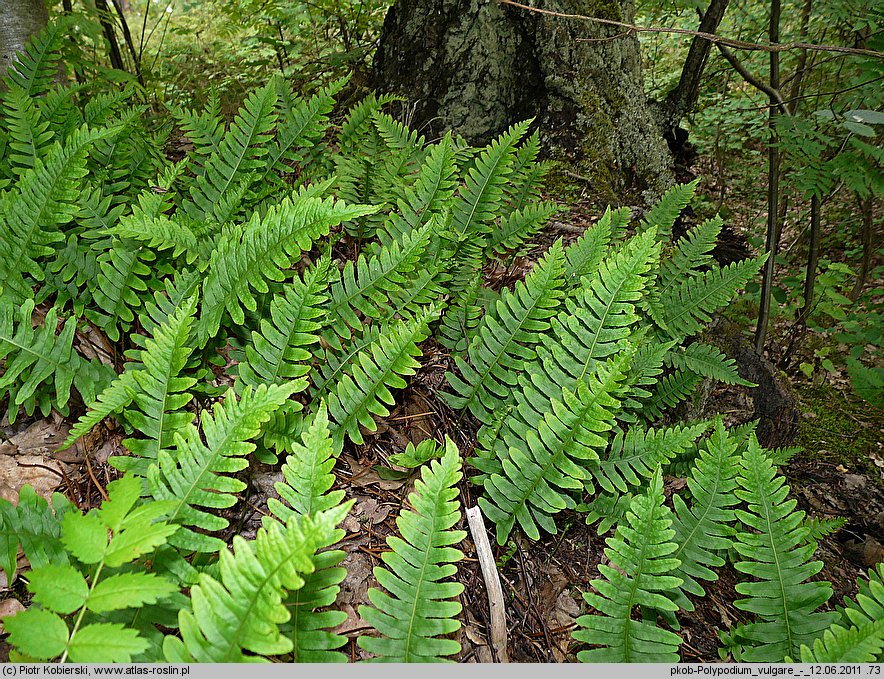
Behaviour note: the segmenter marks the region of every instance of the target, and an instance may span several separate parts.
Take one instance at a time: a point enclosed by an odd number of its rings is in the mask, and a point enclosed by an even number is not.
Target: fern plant
[[[759,579],[751,582],[742,582],[736,586],[737,592],[747,596],[734,602],[736,607],[758,615],[758,621],[739,627],[736,633],[738,639],[745,639],[747,647],[740,653],[745,660],[763,662],[781,662],[786,656],[799,657],[801,645],[809,644],[834,622],[837,614],[815,611],[831,597],[832,589],[828,582],[806,582],[822,568],[822,561],[810,561],[816,545],[807,540],[807,529],[802,523],[804,512],[794,510],[796,500],[786,500],[789,489],[782,477],[776,476],[774,466],[759,445],[753,434],[742,460],[736,495],[748,503],[748,510],[736,510],[736,515],[747,528],[737,533],[734,545],[743,560],[733,564],[737,570]]]
[[[671,540],[676,534],[671,528],[672,512],[664,506],[662,476],[658,468],[650,482],[648,492],[635,498],[630,505],[625,524],[619,525],[615,536],[607,540],[606,555],[613,565],[599,564],[599,570],[604,579],[591,581],[595,591],[584,593],[584,599],[599,613],[579,617],[576,622],[579,629],[571,634],[575,639],[599,647],[578,652],[578,658],[583,662],[677,662],[677,650],[682,640],[676,634],[655,625],[653,619],[632,619],[635,607],[646,607],[653,610],[674,611],[677,607],[665,594],[683,582],[674,572],[681,562],[671,556],[678,546]]]
[[[375,567],[374,574],[385,591],[369,589],[369,598],[375,607],[360,606],[360,615],[380,633],[380,637],[360,636],[358,642],[361,647],[386,662],[427,662],[440,660],[459,651],[461,646],[454,640],[437,638],[455,632],[461,625],[454,617],[462,610],[460,603],[452,600],[464,590],[462,584],[448,581],[457,573],[456,564],[464,555],[453,546],[461,542],[467,534],[463,531],[450,529],[461,519],[456,486],[461,477],[460,460],[456,446],[447,438],[445,454],[422,468],[422,479],[417,482],[409,500],[414,509],[403,512],[396,521],[402,537],[390,536],[387,541],[392,550],[381,555],[387,568]]]

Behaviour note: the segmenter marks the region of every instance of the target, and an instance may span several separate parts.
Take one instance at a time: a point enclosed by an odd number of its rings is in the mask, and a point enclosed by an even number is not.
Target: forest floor
[[[796,444],[806,447],[792,457],[784,472],[800,507],[815,517],[846,517],[846,526],[821,542],[817,557],[826,564],[818,577],[831,581],[835,592],[830,607],[855,593],[857,576],[884,558],[884,424],[880,412],[855,399],[842,385],[797,388],[801,415]],[[444,373],[454,364],[444,349],[429,342],[424,347],[420,370],[410,386],[400,394],[395,408],[363,446],[347,446],[336,467],[337,484],[356,505],[344,524],[347,575],[335,606],[349,615],[338,631],[351,637],[347,650],[355,661],[363,656],[354,639],[366,626],[357,609],[368,601],[367,590],[376,584],[372,572],[386,548],[385,538],[395,531],[395,519],[413,486],[415,475],[393,474],[384,460],[410,442],[450,435],[466,457],[474,444],[476,423],[447,407],[438,395],[445,387]],[[517,536],[508,548],[495,547],[506,606],[510,660],[526,662],[575,661],[571,630],[585,606],[580,595],[598,575],[598,565],[605,562],[605,538],[575,513],[563,513],[559,522],[561,532],[536,542]],[[83,510],[98,506],[117,472],[106,463],[109,456],[122,453],[122,431],[111,425],[101,426],[64,453],[55,452],[72,423],[55,414],[47,419],[21,417],[14,425],[0,422],[0,497],[13,501],[22,485],[29,482],[43,496],[60,491]],[[680,615],[683,662],[719,662],[719,632],[746,618],[735,606],[737,573],[726,567],[693,612]],[[464,584],[460,662],[492,661],[488,637],[489,609],[485,586],[471,537],[462,544],[466,557],[460,565],[458,579]],[[520,279],[555,238],[575,239],[601,212],[579,200],[538,238],[538,248],[509,266],[487,272],[489,285],[500,288]],[[237,534],[254,538],[275,481],[283,479],[279,468],[257,463],[243,472],[249,489],[227,513],[231,523],[227,540]],[[728,425],[752,420],[753,402],[746,388],[709,385],[704,397],[704,416],[722,413]],[[0,600],[27,602],[27,592],[19,577],[10,585],[0,572]],[[464,479],[460,498],[465,508],[476,504],[477,488]],[[686,484],[683,478],[666,477],[666,494],[678,492]],[[8,657],[8,647],[0,642],[0,661]]]

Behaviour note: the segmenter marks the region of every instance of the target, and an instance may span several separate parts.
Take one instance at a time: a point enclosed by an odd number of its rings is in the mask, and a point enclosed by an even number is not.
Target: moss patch
[[[884,443],[879,411],[869,408],[866,403],[852,399],[828,385],[797,389],[803,411],[796,444],[804,448],[804,457],[843,465],[850,473],[865,473],[879,485],[883,485],[881,469],[876,466],[873,456],[884,460]]]

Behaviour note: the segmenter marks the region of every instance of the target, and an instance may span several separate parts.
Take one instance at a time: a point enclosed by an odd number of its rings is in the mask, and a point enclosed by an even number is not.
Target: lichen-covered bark
[[[42,0],[0,0],[0,77],[5,75],[17,52],[23,51],[25,43],[29,37],[46,26],[48,19],[48,13]]]
[[[658,195],[673,182],[671,157],[643,91],[639,44],[634,36],[618,35],[623,31],[587,22],[537,14],[498,4],[495,0],[398,0],[387,16],[375,64],[375,84],[382,89],[400,91],[413,104],[414,122],[432,135],[452,128],[475,144],[486,142],[515,121],[536,117],[546,151],[552,157],[568,161],[581,174],[589,177],[601,198],[629,187],[647,190],[648,196]],[[567,14],[585,14],[629,22],[633,20],[632,0],[541,0],[533,5]]]

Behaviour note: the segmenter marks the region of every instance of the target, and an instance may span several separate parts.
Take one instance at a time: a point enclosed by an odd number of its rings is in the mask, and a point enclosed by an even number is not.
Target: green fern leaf
[[[6,115],[5,125],[9,135],[8,146],[9,150],[7,159],[16,175],[20,176],[25,170],[35,167],[38,159],[45,155],[49,143],[55,135],[49,129],[49,122],[42,119],[32,97],[19,86],[13,85],[2,97]]]
[[[880,564],[868,571],[868,581],[860,580],[858,584],[858,592],[854,600],[845,600],[845,607],[840,609],[843,625],[854,625],[862,627],[868,623],[884,619],[884,564]]]
[[[480,240],[479,236],[488,233],[490,226],[500,207],[504,195],[503,190],[504,184],[511,175],[515,154],[515,145],[524,135],[531,121],[515,124],[494,141],[479,154],[474,167],[468,171],[465,183],[458,192],[452,203],[452,230],[462,236],[473,234]]]
[[[149,279],[153,273],[151,265],[156,257],[152,252],[132,242],[115,241],[112,248],[98,257],[99,272],[93,292],[94,301],[97,308],[87,309],[86,316],[103,330],[113,342],[119,341],[122,333],[130,329],[135,319],[136,312],[143,302],[143,297],[147,297],[149,285],[145,279]]]
[[[566,280],[571,287],[579,284],[583,276],[595,273],[602,261],[609,252],[609,245],[612,239],[619,236],[629,221],[630,213],[629,208],[620,208],[613,211],[608,208],[598,222],[587,229],[580,238],[568,247],[565,252],[567,261],[566,268]]]
[[[463,353],[471,343],[480,324],[484,308],[480,305],[479,294],[482,283],[482,271],[476,271],[472,279],[461,292],[457,293],[448,305],[443,313],[436,339],[445,347],[455,353]]]
[[[206,160],[204,171],[198,175],[196,183],[190,190],[192,203],[185,203],[184,208],[194,218],[211,219],[222,224],[235,217],[240,209],[239,201],[231,202],[226,200],[231,192],[235,190],[244,178],[254,171],[263,169],[271,133],[276,121],[277,84],[272,79],[267,85],[249,95],[215,151]]]
[[[455,632],[461,625],[454,617],[461,612],[461,604],[455,600],[463,591],[463,585],[449,580],[457,573],[456,563],[463,558],[462,552],[454,547],[466,537],[465,531],[450,530],[461,518],[456,485],[462,476],[460,459],[456,446],[446,438],[446,451],[440,460],[435,460],[422,468],[422,479],[416,482],[415,491],[409,495],[409,501],[414,510],[403,511],[396,522],[402,537],[391,536],[386,540],[392,551],[385,552],[381,557],[388,568],[375,567],[374,575],[389,594],[373,587],[368,594],[374,607],[360,606],[359,614],[380,633],[381,637],[360,636],[357,641],[360,647],[386,662],[423,662],[438,661],[461,650],[457,641],[437,637]]]
[[[335,104],[335,97],[347,82],[347,78],[341,78],[322,88],[310,98],[292,97],[288,83],[279,82],[280,89],[278,105],[278,114],[279,122],[275,141],[266,159],[264,172],[256,177],[256,183],[259,187],[266,183],[272,186],[280,184],[276,175],[290,173],[293,167],[302,166],[307,161],[312,149],[319,143],[329,124],[328,116]]]
[[[112,379],[113,370],[101,364],[87,362],[75,352],[72,345],[76,328],[76,318],[67,318],[57,336],[58,312],[55,306],[47,311],[42,325],[32,328],[33,299],[26,300],[15,310],[10,300],[4,299],[0,304],[0,359],[5,359],[4,371],[0,379],[0,397],[8,394],[7,418],[10,423],[15,422],[21,405],[29,416],[39,407],[45,417],[53,407],[66,416],[72,386],[86,399],[90,399]]]
[[[668,366],[682,370],[686,370],[702,377],[716,380],[728,384],[733,384],[755,388],[755,384],[740,378],[734,359],[728,357],[715,347],[711,345],[699,343],[693,343],[685,347],[670,352],[665,356],[665,361]]]
[[[64,516],[74,506],[60,493],[53,493],[51,507],[45,499],[37,495],[30,485],[26,484],[20,489],[17,506],[4,499],[0,499],[0,566],[5,572],[9,583],[13,582],[17,568],[18,551],[20,546],[33,570],[50,564],[67,564],[67,553],[61,541],[61,522]]]
[[[417,275],[417,266],[430,241],[431,235],[429,224],[406,235],[400,243],[394,243],[372,256],[361,256],[355,265],[349,260],[343,269],[340,279],[333,283],[330,289],[330,302],[326,316],[332,324],[334,335],[326,332],[326,341],[340,351],[341,345],[337,337],[349,340],[351,336],[351,328],[357,329],[362,327],[363,322],[357,314],[359,312],[368,318],[383,318],[386,314],[386,307],[390,300],[390,293],[408,285],[411,278]]]
[[[530,538],[539,539],[538,525],[550,534],[557,531],[552,515],[575,504],[566,492],[582,490],[591,478],[589,468],[608,443],[602,435],[614,426],[614,409],[620,404],[611,396],[620,390],[632,350],[627,350],[607,363],[600,363],[586,381],[578,382],[576,390],[560,389],[558,397],[552,399],[532,384],[530,376],[520,378],[516,405],[513,414],[501,430],[498,454],[502,468],[501,473],[492,473],[484,482],[485,496],[477,501],[486,516],[496,523],[498,544],[504,544],[516,520]]]
[[[742,461],[737,496],[748,503],[748,511],[736,510],[737,518],[755,532],[739,531],[734,545],[744,560],[733,564],[737,570],[758,579],[753,582],[743,582],[736,585],[737,592],[748,596],[734,602],[736,607],[757,614],[759,621],[741,627],[740,633],[751,645],[743,651],[743,659],[752,662],[781,662],[786,656],[799,657],[801,645],[809,645],[834,621],[835,613],[814,612],[831,597],[832,589],[828,582],[805,582],[823,568],[822,561],[810,561],[815,547],[807,538],[807,531],[802,524],[804,511],[795,511],[796,500],[786,500],[789,489],[759,445],[753,433]]]
[[[580,662],[658,662],[673,663],[679,660],[677,650],[681,640],[678,635],[656,626],[652,621],[632,619],[635,606],[664,611],[674,611],[677,607],[664,594],[681,583],[681,579],[673,574],[680,562],[671,555],[678,547],[673,541],[672,514],[664,505],[662,476],[658,469],[652,478],[647,494],[636,497],[631,503],[625,521],[618,526],[615,536],[607,539],[605,554],[613,565],[599,564],[598,568],[604,579],[590,582],[595,591],[584,593],[585,601],[599,614],[585,615],[576,620],[579,629],[571,634],[576,640],[600,647],[578,652]]]
[[[254,312],[258,305],[252,290],[262,294],[269,290],[267,281],[282,281],[288,276],[285,272],[304,250],[309,250],[315,238],[327,234],[330,227],[349,219],[370,213],[374,208],[348,205],[328,199],[302,195],[284,201],[267,212],[263,217],[256,213],[242,231],[225,230],[214,251],[203,287],[204,293],[198,335],[201,346],[218,331],[223,317],[228,313],[235,324],[242,325],[245,320],[243,308]]]
[[[512,292],[505,289],[493,309],[485,314],[467,351],[467,361],[456,355],[455,361],[462,378],[446,372],[446,378],[454,393],[443,395],[447,403],[456,409],[467,409],[483,423],[490,423],[494,412],[510,400],[519,375],[524,366],[537,357],[533,348],[540,343],[540,335],[550,329],[549,319],[555,315],[561,304],[564,257],[561,241],[557,241],[524,281],[519,281]]]
[[[177,310],[168,323],[158,328],[153,338],[146,341],[144,349],[131,351],[132,358],[144,368],[130,371],[135,387],[134,404],[138,407],[126,410],[125,417],[146,439],[127,438],[123,443],[136,457],[112,457],[111,464],[124,471],[132,471],[142,477],[146,476],[148,467],[157,460],[161,450],[171,447],[175,432],[183,430],[193,419],[192,414],[183,410],[193,397],[188,391],[196,382],[195,378],[180,375],[192,351],[188,344],[196,306],[196,297],[191,297]]]
[[[884,618],[859,627],[844,628],[836,624],[824,632],[823,637],[815,640],[812,649],[805,645],[801,646],[800,657],[802,663],[869,663],[880,662],[881,652],[884,647]]]
[[[754,277],[766,258],[766,254],[756,258],[732,263],[725,267],[709,269],[699,276],[683,278],[679,285],[674,285],[661,296],[662,320],[668,336],[674,339],[680,339],[691,336],[701,331],[704,325],[711,320],[710,314],[728,303],[737,291],[741,287]]]
[[[592,469],[593,475],[601,488],[610,493],[620,492],[625,493],[634,487],[644,485],[644,479],[650,478],[657,467],[664,466],[673,458],[687,450],[709,427],[706,422],[686,427],[675,427],[645,430],[639,427],[630,428],[625,435],[621,432],[615,437],[607,457],[599,461],[598,466]]]
[[[400,241],[405,234],[426,224],[431,216],[441,214],[449,203],[455,189],[455,173],[454,152],[450,134],[446,134],[440,142],[431,148],[419,171],[415,185],[404,188],[404,195],[396,201],[400,214],[394,212],[379,231],[380,245],[387,246]]]
[[[279,519],[285,523],[292,514],[309,515],[330,509],[340,504],[345,494],[343,490],[328,492],[336,479],[331,472],[336,462],[329,427],[328,412],[323,402],[312,421],[301,436],[302,444],[294,443],[282,469],[285,481],[277,482],[274,486],[285,504],[274,498],[268,498],[268,508]]]
[[[670,596],[683,610],[694,611],[694,605],[686,595],[705,596],[705,591],[697,580],[714,581],[719,577],[710,569],[724,566],[724,560],[720,555],[732,546],[734,508],[739,502],[735,494],[739,469],[738,441],[730,437],[719,416],[712,435],[705,446],[700,448],[700,454],[687,481],[692,500],[689,508],[680,494],[673,494],[675,541],[679,548],[672,555],[681,562],[673,574],[683,579],[683,584],[671,592]]]
[[[714,248],[723,223],[722,219],[716,216],[691,229],[685,236],[678,241],[672,255],[661,262],[658,290],[660,295],[667,293],[673,286],[682,282],[685,277],[699,275],[698,269],[710,265],[713,260],[711,252]]]
[[[642,222],[642,230],[649,228],[656,228],[658,242],[666,242],[670,240],[674,223],[693,198],[700,179],[696,179],[692,182],[674,186],[665,193],[662,197],[644,216]]]
[[[501,218],[499,224],[495,224],[487,238],[486,255],[496,254],[500,256],[511,251],[517,251],[526,244],[528,240],[541,231],[548,221],[559,209],[555,203],[548,202],[530,204],[521,209],[516,210]]]
[[[197,533],[192,528],[213,532],[225,529],[229,521],[204,510],[230,507],[237,501],[233,494],[244,490],[245,484],[229,475],[249,466],[245,458],[256,446],[248,441],[258,436],[263,423],[289,399],[293,386],[263,385],[253,390],[247,386],[238,401],[233,390],[229,390],[223,403],[215,403],[211,414],[204,412],[200,418],[205,444],[194,426],[190,424],[181,432],[175,431],[175,449],[159,451],[156,464],[151,465],[147,472],[149,490],[155,500],[172,500],[174,504],[168,515],[168,521],[182,526],[170,539],[170,543],[181,549],[202,552],[216,552],[225,548],[225,542],[204,532]]]
[[[233,551],[221,549],[219,580],[206,573],[200,575],[199,583],[191,588],[193,612],[183,609],[178,613],[182,640],[168,636],[163,644],[167,661],[228,662],[260,661],[262,657],[292,652],[292,641],[282,634],[279,625],[287,621],[290,615],[283,602],[284,593],[304,587],[304,575],[314,571],[313,556],[318,545],[328,543],[332,534],[352,503],[312,516],[291,517],[285,527],[276,522],[269,522],[260,528],[254,542],[249,542],[238,536],[233,537]]]
[[[119,413],[132,403],[139,387],[134,377],[133,371],[126,371],[116,377],[99,395],[94,402],[90,404],[87,412],[82,416],[78,420],[70,430],[68,436],[57,450],[65,450],[75,443],[77,439],[91,431],[96,425],[112,414]]]
[[[346,638],[328,631],[347,619],[343,611],[316,610],[334,603],[341,583],[346,575],[346,569],[336,567],[347,555],[341,550],[318,551],[313,558],[315,571],[304,575],[305,586],[288,594],[286,605],[293,615],[290,623],[282,627],[293,641],[293,661],[298,662],[342,662],[347,660],[343,654],[333,651],[346,643]],[[284,503],[274,498],[268,498],[268,507],[275,517],[285,522],[292,516],[311,516],[339,505],[345,494],[343,490],[329,492],[335,480],[332,470],[335,463],[334,453],[326,408],[322,403],[313,420],[301,437],[303,445],[295,443],[282,468],[285,481],[276,483],[275,487]],[[317,549],[324,549],[344,537],[344,530],[336,529],[329,537],[329,544],[317,544]]]
[[[77,200],[81,179],[86,173],[86,155],[90,146],[99,139],[115,133],[113,128],[94,131],[84,127],[72,134],[62,147],[57,141],[47,154],[38,160],[35,166],[22,174],[14,190],[0,195],[0,270],[6,269],[4,279],[5,294],[16,296],[19,300],[31,297],[31,285],[20,276],[24,272],[38,282],[44,279],[43,269],[37,261],[54,253],[57,244],[65,239],[58,229],[75,217],[78,211]]]
[[[52,85],[57,75],[57,65],[61,55],[58,52],[64,38],[69,35],[75,21],[74,16],[62,15],[51,20],[42,31],[31,36],[23,52],[7,56],[9,67],[4,78],[8,86],[17,86],[26,96],[36,97],[46,92]]]
[[[666,409],[675,407],[679,403],[687,399],[692,393],[701,380],[700,376],[690,371],[676,370],[675,372],[666,376],[658,384],[652,396],[642,406],[642,413],[646,421],[652,421],[661,416]]]
[[[651,229],[632,239],[619,251],[602,261],[594,274],[587,277],[582,285],[566,303],[568,315],[554,320],[550,334],[553,339],[537,350],[551,391],[558,387],[573,389],[576,383],[586,378],[598,363],[617,353],[631,333],[631,328],[639,319],[635,307],[646,284],[645,274],[649,272],[659,256],[659,246],[654,240],[654,231]]]
[[[303,281],[296,277],[284,287],[282,294],[275,294],[270,304],[269,318],[261,318],[259,331],[252,331],[251,340],[242,351],[232,352],[231,357],[238,361],[236,386],[239,391],[246,385],[256,387],[260,384],[279,384],[306,376],[311,368],[310,364],[315,350],[311,352],[311,347],[319,342],[318,330],[323,326],[318,320],[324,316],[322,306],[327,299],[323,293],[326,288],[330,272],[330,260],[324,259],[304,273]],[[301,380],[305,388],[307,380]]]
[[[362,350],[342,378],[332,387],[328,397],[328,409],[336,425],[333,433],[336,449],[340,450],[346,435],[356,444],[363,443],[360,425],[373,433],[377,428],[373,415],[384,417],[390,414],[387,405],[392,405],[395,401],[389,389],[403,389],[407,384],[403,377],[414,375],[420,364],[415,359],[421,352],[417,345],[430,334],[426,326],[440,315],[439,307],[431,307],[410,320],[402,321],[379,335],[377,341]]]

